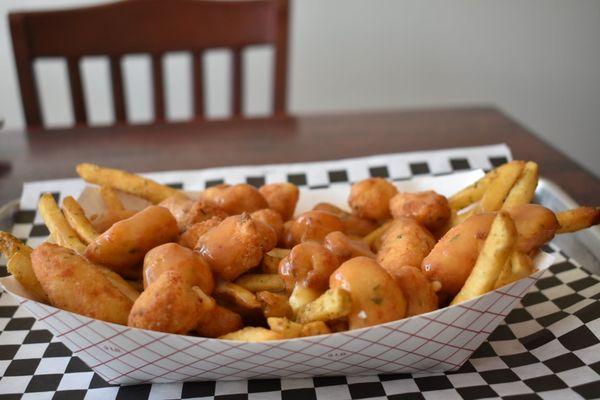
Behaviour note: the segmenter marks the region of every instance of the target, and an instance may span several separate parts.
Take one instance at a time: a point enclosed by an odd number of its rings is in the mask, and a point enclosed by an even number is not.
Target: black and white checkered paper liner
[[[0,398],[41,399],[45,398],[92,399],[136,398],[143,399],[204,398],[228,399],[395,398],[485,398],[519,396],[523,398],[600,398],[600,303],[600,279],[582,270],[576,262],[550,245],[546,250],[555,252],[557,261],[517,307],[458,371],[438,374],[412,374],[357,377],[330,377],[299,379],[275,379],[228,382],[198,382],[124,386],[110,386],[53,336],[9,295],[3,294],[0,298]],[[505,145],[390,155],[318,163],[213,169],[196,172],[187,171],[168,174],[147,174],[160,181],[188,190],[198,190],[224,181],[230,183],[247,182],[255,185],[286,180],[308,188],[318,188],[358,181],[369,176],[381,176],[396,180],[405,180],[417,175],[440,175],[468,169],[488,169],[510,159],[510,152]],[[70,194],[76,196],[84,185],[76,179],[29,184],[25,186],[20,211],[15,217],[14,234],[36,247],[48,234],[35,209],[40,192],[52,191],[58,199]]]

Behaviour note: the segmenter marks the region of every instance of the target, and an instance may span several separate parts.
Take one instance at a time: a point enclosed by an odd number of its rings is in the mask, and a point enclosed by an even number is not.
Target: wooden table
[[[75,176],[74,164],[85,161],[142,172],[178,169],[193,169],[219,166],[325,160],[397,152],[492,144],[504,142],[510,146],[515,158],[533,160],[540,164],[542,175],[556,182],[581,204],[600,204],[600,180],[561,152],[557,150],[496,109],[492,108],[444,109],[337,114],[302,116],[281,120],[219,121],[205,123],[141,127],[69,129],[27,134],[22,131],[0,132],[0,204],[19,197],[22,183],[26,181]]]

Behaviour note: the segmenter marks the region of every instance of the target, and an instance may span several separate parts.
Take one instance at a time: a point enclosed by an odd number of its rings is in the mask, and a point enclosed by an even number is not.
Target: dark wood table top
[[[533,160],[539,163],[542,175],[563,187],[574,199],[583,204],[600,204],[600,180],[563,153],[551,146],[495,108],[454,108],[423,110],[336,114],[301,116],[279,120],[219,121],[196,124],[110,128],[66,129],[27,134],[23,131],[0,132],[0,204],[19,197],[23,182],[27,181],[76,176],[73,166],[84,161],[141,172],[180,169],[192,169],[233,165],[314,161],[399,152],[492,144],[503,142],[509,144],[515,158]]]

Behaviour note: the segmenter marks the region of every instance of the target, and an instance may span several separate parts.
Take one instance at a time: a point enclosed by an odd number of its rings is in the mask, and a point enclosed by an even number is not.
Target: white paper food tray
[[[552,262],[552,257],[542,254],[534,261],[539,271],[526,278],[464,303],[405,319],[362,329],[319,336],[259,343],[239,342],[162,333],[127,327],[92,319],[31,300],[13,277],[0,279],[0,283],[78,357],[109,383],[120,384],[206,380],[232,380],[254,378],[329,376],[336,375],[369,375],[385,373],[438,372],[458,369],[472,354],[521,299]],[[411,191],[429,189],[448,195],[471,183],[483,174],[480,170],[443,176],[415,179],[398,183],[399,189]],[[297,212],[303,212],[322,200],[345,207],[349,185],[337,185],[326,189],[303,190]],[[95,196],[93,190],[86,189],[81,199],[85,209],[92,206]]]

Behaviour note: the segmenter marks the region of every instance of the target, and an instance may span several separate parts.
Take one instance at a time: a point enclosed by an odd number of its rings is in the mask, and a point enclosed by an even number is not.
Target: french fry
[[[107,210],[114,211],[120,211],[125,210],[124,206],[113,188],[108,186],[101,186],[100,190],[100,194]]]
[[[214,290],[214,296],[218,298],[222,297],[245,309],[255,309],[260,308],[261,305],[254,294],[246,289],[236,284],[223,280],[219,280]]]
[[[253,293],[259,292],[261,291],[278,292],[285,290],[285,284],[281,276],[277,274],[246,274],[239,277],[234,283]]]
[[[134,302],[139,297],[140,293],[139,291],[135,289],[132,285],[118,274],[110,269],[100,265],[95,265],[98,269],[111,283],[114,287],[127,297]]]
[[[559,234],[579,231],[598,224],[600,223],[600,207],[580,207],[574,209],[555,213],[560,226],[557,231]]]
[[[284,317],[280,318],[274,317],[270,317],[266,319],[268,324],[271,330],[280,334],[286,339],[299,337],[302,335],[302,331],[303,325],[292,321]]]
[[[294,313],[289,303],[287,298],[283,295],[274,293],[267,291],[261,291],[256,294],[256,297],[260,304],[264,315],[266,318],[273,317],[283,317],[292,318]]]
[[[459,293],[456,296],[450,304],[453,305],[466,301],[486,293],[493,289],[496,282],[503,268],[507,262],[513,250],[517,235],[516,229],[513,221],[506,212],[500,211],[495,217],[488,235],[485,241],[475,264],[470,274]]]
[[[498,168],[491,171],[474,183],[466,187],[448,198],[448,204],[452,210],[460,210],[478,201],[482,198],[490,183],[494,179],[498,173]]]
[[[102,186],[106,186],[144,198],[155,204],[159,203],[166,198],[176,195],[181,194],[181,192],[168,186],[160,184],[152,180],[122,170],[104,167],[88,163],[82,163],[76,166],[77,173],[87,182]]]
[[[346,316],[350,313],[352,303],[350,295],[347,291],[341,288],[328,289],[325,293],[315,300],[305,306],[298,312],[296,320],[301,323],[305,323],[317,321],[325,321],[338,319]]]
[[[18,252],[26,252],[31,253],[32,249],[17,238],[11,234],[0,230],[0,252],[4,255],[7,260],[11,258],[14,253]]]
[[[315,321],[302,325],[301,337],[321,335],[331,333],[331,330],[324,321]]]
[[[227,340],[232,340],[252,342],[260,342],[274,340],[279,340],[284,339],[284,336],[279,333],[265,328],[257,327],[246,327],[242,329],[219,337],[220,339]]]
[[[531,259],[528,255],[518,252],[513,252],[510,258],[503,268],[493,288],[498,288],[521,279],[531,274],[534,270]]]
[[[503,204],[502,209],[507,209],[516,206],[530,203],[534,197],[538,182],[539,175],[538,166],[535,162],[527,161],[518,179],[510,191]]]
[[[291,294],[289,299],[289,303],[295,314],[303,307],[309,303],[313,301],[319,297],[321,293],[313,289],[300,286],[301,285],[296,285],[293,290]]]
[[[331,331],[327,325],[322,321],[317,321],[304,324],[297,323],[285,318],[276,318],[272,317],[267,319],[267,322],[271,330],[279,333],[286,339],[292,338],[312,336],[331,333]]]
[[[50,302],[43,288],[37,278],[32,267],[31,258],[31,251],[21,250],[12,254],[7,263],[7,269],[28,292],[32,295],[33,299],[46,303]]]
[[[73,228],[78,235],[86,244],[92,242],[98,237],[98,233],[86,216],[85,213],[77,201],[72,196],[68,196],[63,199],[62,210],[65,217],[70,226]]]
[[[393,221],[388,221],[367,235],[363,237],[363,241],[373,250],[377,250],[380,244],[381,238],[389,228],[392,224]]]
[[[504,201],[523,170],[525,162],[521,161],[512,161],[499,168],[496,175],[489,184],[487,189],[481,199],[478,209],[482,212],[498,211],[502,206]]]
[[[264,254],[261,264],[262,272],[266,274],[277,274],[280,261],[288,255],[291,249],[275,248],[270,251]]]
[[[39,211],[53,239],[61,246],[69,248],[79,254],[82,254],[85,250],[86,246],[82,243],[74,229],[69,224],[62,213],[53,197],[50,193],[45,193],[40,198],[38,206],[39,207]]]
[[[6,232],[0,231],[0,252],[4,255],[7,260],[7,269],[28,292],[38,300],[47,303],[49,301],[46,294],[36,276],[32,267],[30,257],[32,249],[14,236]]]

